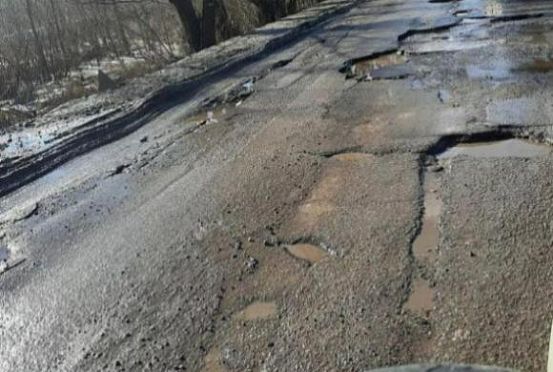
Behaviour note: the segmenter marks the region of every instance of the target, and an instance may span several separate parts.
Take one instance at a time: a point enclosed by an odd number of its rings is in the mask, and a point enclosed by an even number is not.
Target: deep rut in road
[[[435,305],[432,274],[440,253],[440,242],[443,238],[440,229],[440,218],[443,208],[441,184],[451,170],[453,159],[457,157],[466,157],[479,160],[498,158],[523,158],[527,159],[553,155],[553,148],[547,144],[531,141],[525,138],[517,138],[517,133],[502,131],[484,133],[466,137],[445,137],[436,143],[426,154],[426,158],[422,163],[421,181],[422,185],[423,207],[419,231],[412,244],[410,253],[412,258],[413,268],[409,285],[409,295],[403,305],[404,310],[413,313],[429,322],[432,330],[432,312]],[[433,336],[430,332],[427,339],[420,340],[422,349],[426,350],[425,345],[432,341]]]

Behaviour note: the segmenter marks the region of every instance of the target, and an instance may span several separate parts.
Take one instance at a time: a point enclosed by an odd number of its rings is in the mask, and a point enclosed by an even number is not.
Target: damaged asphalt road
[[[279,49],[215,82],[191,99],[157,115],[128,136],[76,158],[0,199],[0,371],[361,371],[401,364],[449,362],[498,366],[521,371],[545,370],[552,309],[553,243],[552,135],[553,5],[546,1],[468,0],[445,2],[379,0],[360,2]]]

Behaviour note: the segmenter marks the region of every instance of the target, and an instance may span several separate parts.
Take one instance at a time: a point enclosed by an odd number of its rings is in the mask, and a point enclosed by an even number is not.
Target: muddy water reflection
[[[412,250],[416,265],[431,265],[436,256],[439,242],[439,227],[438,229],[439,218],[442,208],[442,203],[438,189],[439,181],[437,174],[433,172],[427,171],[425,173],[423,189],[424,193],[424,212],[421,230],[413,243]],[[433,305],[433,292],[428,281],[418,276],[411,284],[410,294],[408,299],[404,306],[408,310],[426,317],[432,309]]]
[[[317,246],[309,244],[297,244],[293,245],[288,245],[284,248],[293,256],[300,259],[308,262],[312,264],[316,263],[320,261],[327,256],[327,252],[321,248]]]
[[[450,148],[438,156],[438,159],[449,159],[458,156],[466,156],[480,158],[494,158],[517,157],[528,158],[548,155],[552,153],[552,148],[547,145],[533,143],[522,139],[508,139],[508,140],[462,144]]]
[[[427,281],[417,277],[411,285],[411,294],[405,306],[409,310],[424,316],[433,309],[433,291],[430,287]]]
[[[355,63],[353,68],[352,73],[357,76],[365,76],[370,74],[375,71],[386,67],[393,66],[398,66],[403,64],[407,62],[407,58],[403,54],[399,54],[395,52],[391,52],[374,58],[365,59]]]
[[[277,312],[277,305],[273,302],[254,302],[241,311],[237,315],[236,313],[236,318],[242,320],[256,320],[272,318],[276,316]]]
[[[413,243],[413,254],[417,260],[427,260],[434,257],[438,246],[439,238],[438,222],[440,213],[442,208],[442,203],[437,190],[438,182],[435,173],[427,172],[425,179],[424,190],[424,212],[423,223],[421,231]]]

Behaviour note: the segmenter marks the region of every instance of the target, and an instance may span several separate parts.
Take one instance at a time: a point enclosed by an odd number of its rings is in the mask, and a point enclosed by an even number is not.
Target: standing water
[[[510,139],[501,141],[487,142],[482,142],[466,144],[460,144],[450,148],[438,155],[438,159],[449,159],[458,156],[466,156],[478,158],[493,158],[520,157],[524,158],[535,157],[550,155],[553,150],[547,145],[533,143],[529,141],[520,139]]]

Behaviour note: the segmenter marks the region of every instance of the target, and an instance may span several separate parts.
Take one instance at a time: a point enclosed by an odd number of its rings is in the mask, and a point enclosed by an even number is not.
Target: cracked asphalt
[[[545,371],[553,303],[552,156],[547,145],[552,141],[553,5],[547,1],[465,0],[446,2],[373,0],[359,2],[354,8],[317,26],[303,36],[206,87],[202,93],[169,110],[126,137],[78,157],[0,199],[0,371],[364,371],[397,365],[422,364],[405,370],[455,371],[439,364],[450,363],[499,366],[520,371]],[[200,106],[207,96],[216,98],[256,75],[252,92],[209,108]]]

